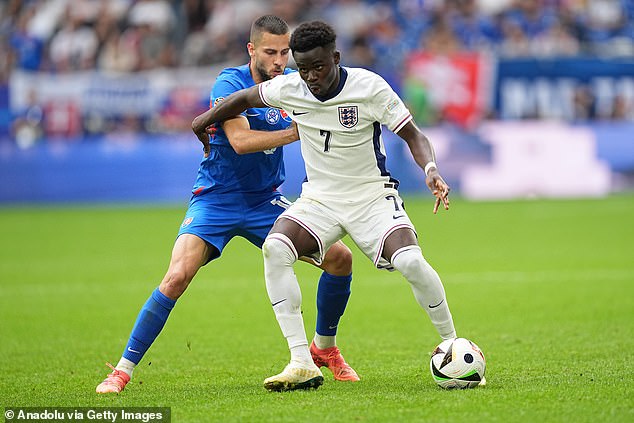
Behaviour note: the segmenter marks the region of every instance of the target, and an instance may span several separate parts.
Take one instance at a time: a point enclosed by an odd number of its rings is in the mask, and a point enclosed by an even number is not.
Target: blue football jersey
[[[210,142],[211,149],[209,157],[202,160],[194,187],[192,191],[194,195],[200,195],[208,192],[245,194],[254,193],[271,192],[281,185],[285,178],[285,173],[283,161],[283,148],[279,147],[274,149],[261,152],[238,155],[231,146],[224,131],[220,127]],[[247,65],[224,69],[217,78],[212,90],[210,98],[210,108],[234,92],[256,85]],[[274,131],[288,128],[291,123],[290,117],[282,110],[275,108],[251,108],[242,113],[248,120],[252,130]],[[294,72],[288,67],[284,73]]]

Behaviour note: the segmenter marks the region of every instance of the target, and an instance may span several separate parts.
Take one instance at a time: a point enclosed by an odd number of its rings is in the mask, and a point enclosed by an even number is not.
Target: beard
[[[266,81],[272,79],[270,75],[266,72],[267,71],[259,66],[256,66],[256,71],[258,74],[258,76],[263,80],[261,81]]]

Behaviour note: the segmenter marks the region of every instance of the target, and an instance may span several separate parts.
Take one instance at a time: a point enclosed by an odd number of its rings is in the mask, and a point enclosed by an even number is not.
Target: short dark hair
[[[274,15],[264,15],[253,22],[250,34],[250,41],[255,42],[259,40],[264,32],[276,35],[283,35],[289,33],[289,26],[284,20]]]
[[[295,52],[306,52],[315,48],[331,46],[334,50],[336,38],[336,34],[333,28],[329,25],[322,21],[313,21],[311,22],[303,23],[295,29],[291,36],[290,43],[291,50]]]

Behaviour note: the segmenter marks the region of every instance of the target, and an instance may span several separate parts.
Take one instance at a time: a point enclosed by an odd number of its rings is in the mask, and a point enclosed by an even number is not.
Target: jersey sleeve
[[[412,119],[412,115],[402,100],[394,91],[385,80],[377,75],[373,99],[373,106],[377,121],[386,126],[391,131],[395,133],[401,129]]]
[[[271,79],[259,84],[259,94],[261,99],[267,106],[272,107],[279,108],[283,108],[281,101],[282,96],[281,94],[286,75],[280,75]]]
[[[211,108],[227,97],[235,92],[239,91],[241,88],[230,81],[224,78],[219,77],[213,87],[210,96],[210,101],[209,108]],[[246,116],[246,111],[240,114]]]

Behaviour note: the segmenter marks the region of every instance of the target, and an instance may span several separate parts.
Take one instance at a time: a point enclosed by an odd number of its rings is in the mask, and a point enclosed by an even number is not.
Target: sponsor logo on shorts
[[[181,226],[181,228],[184,228],[190,225],[194,219],[194,217],[189,217],[185,218]]]

